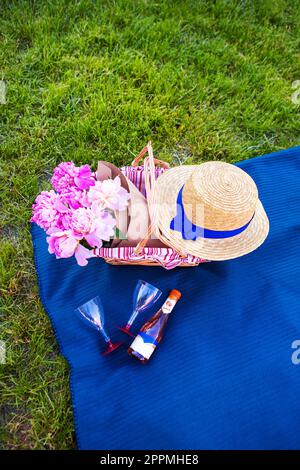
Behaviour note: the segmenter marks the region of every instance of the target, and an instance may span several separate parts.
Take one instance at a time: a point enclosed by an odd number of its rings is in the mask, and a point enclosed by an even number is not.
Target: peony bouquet
[[[100,248],[104,242],[108,242],[115,234],[116,228],[116,212],[126,209],[130,196],[128,192],[123,188],[119,177],[102,181],[97,181],[88,164],[77,168],[73,162],[63,162],[55,168],[51,182],[53,189],[49,191],[42,191],[32,206],[33,212],[31,222],[34,222],[46,231],[49,252],[56,255],[56,258],[67,258],[74,255],[79,265],[83,266],[87,264],[89,258],[94,257],[92,248]]]

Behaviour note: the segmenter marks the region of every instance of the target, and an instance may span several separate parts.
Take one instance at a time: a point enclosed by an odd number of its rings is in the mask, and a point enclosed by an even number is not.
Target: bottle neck
[[[167,321],[170,314],[176,304],[177,300],[172,298],[173,297],[168,297],[162,306],[155,314],[152,318],[145,323],[141,329],[141,331],[142,331],[146,332],[151,330],[154,335],[154,336],[159,333]]]
[[[171,297],[168,297],[164,303],[161,308],[162,313],[168,315],[170,314],[177,302],[177,300]]]

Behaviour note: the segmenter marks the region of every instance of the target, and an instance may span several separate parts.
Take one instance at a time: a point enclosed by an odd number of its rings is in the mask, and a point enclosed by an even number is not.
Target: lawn
[[[298,3],[293,0],[220,0],[210,1],[190,0],[174,1],[160,0],[70,1],[66,0],[30,1],[1,0],[0,10],[0,185],[1,189],[0,236],[0,338],[6,345],[6,364],[0,365],[0,449],[68,449],[76,447],[68,382],[69,376],[68,366],[60,355],[50,324],[39,299],[33,262],[29,223],[31,206],[38,192],[48,188],[52,169],[61,161],[96,164],[98,159],[113,161],[117,165],[129,163],[150,138],[159,157],[173,164],[180,164],[217,159],[232,162],[300,144],[299,107],[295,80],[299,80],[300,11]]]

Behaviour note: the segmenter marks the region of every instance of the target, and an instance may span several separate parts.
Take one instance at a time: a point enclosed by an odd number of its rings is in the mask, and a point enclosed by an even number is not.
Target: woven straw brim
[[[196,167],[186,165],[173,168],[168,170],[161,175],[156,182],[155,189],[151,195],[152,202],[155,204],[156,212],[154,224],[157,230],[159,230],[163,240],[182,254],[190,254],[204,259],[218,261],[232,259],[249,253],[257,248],[263,243],[267,236],[269,231],[269,223],[268,218],[260,201],[258,200],[254,216],[246,230],[239,234],[230,238],[220,239],[212,239],[199,237],[195,241],[183,239],[181,233],[170,229],[170,223],[177,211],[177,199],[178,193],[181,188],[189,178]]]

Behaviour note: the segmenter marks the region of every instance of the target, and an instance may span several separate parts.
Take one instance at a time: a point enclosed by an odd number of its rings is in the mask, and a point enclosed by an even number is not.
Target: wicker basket
[[[169,164],[161,160],[154,158],[151,143],[150,141],[147,145],[133,161],[130,168],[133,171],[138,169],[143,171],[145,187],[150,217],[150,222],[146,236],[135,247],[113,248],[102,248],[94,250],[94,254],[98,257],[104,258],[107,263],[115,265],[132,265],[155,266],[161,266],[167,269],[171,269],[175,267],[191,267],[207,261],[185,253],[180,253],[176,250],[170,244],[155,227],[155,205],[153,199],[156,178],[158,173],[157,168],[161,168],[163,172],[169,168]],[[155,248],[145,247],[152,233],[163,242],[167,246],[164,248]],[[139,162],[144,158],[143,166],[139,168]],[[147,157],[144,156],[148,153]]]

